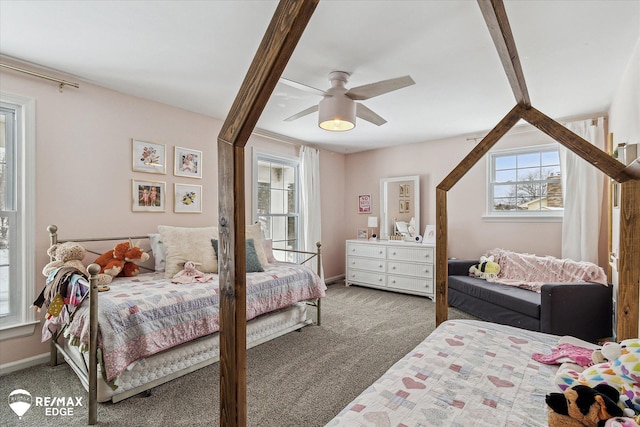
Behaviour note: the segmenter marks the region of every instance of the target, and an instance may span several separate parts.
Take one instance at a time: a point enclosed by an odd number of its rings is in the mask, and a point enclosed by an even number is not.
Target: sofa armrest
[[[448,259],[448,276],[469,276],[469,268],[473,265],[479,264],[477,260],[470,260]]]
[[[592,342],[613,336],[613,316],[612,285],[606,286],[595,283],[565,283],[545,283],[541,289],[541,308],[540,323],[541,331],[557,335],[571,335]]]

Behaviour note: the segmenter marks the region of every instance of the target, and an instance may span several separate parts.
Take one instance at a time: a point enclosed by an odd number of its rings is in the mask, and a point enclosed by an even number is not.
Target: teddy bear
[[[41,273],[46,277],[54,270],[60,267],[72,267],[77,269],[84,275],[88,277],[87,271],[83,261],[86,255],[86,249],[80,244],[76,242],[70,241],[69,242],[59,243],[53,245],[47,250],[47,254],[55,260],[45,265]],[[104,286],[111,282],[111,277],[104,274],[97,274],[98,286]]]
[[[475,277],[481,278],[487,280],[495,279],[500,271],[500,265],[494,262],[494,256],[482,256],[480,259],[480,263],[472,266],[469,269],[469,274]]]
[[[127,242],[122,242],[115,245],[113,249],[104,253],[97,258],[94,262],[101,267],[100,272],[108,275],[113,278],[118,276],[131,277],[139,274],[139,267],[135,264],[144,262],[149,259],[149,254],[142,250],[138,245],[134,245],[131,239]]]
[[[622,410],[617,404],[620,395],[616,389],[606,384],[600,384],[593,387],[579,384],[567,389],[562,393],[551,393],[546,395],[545,400],[549,410],[547,419],[549,427],[603,427],[608,420],[615,417],[620,417],[624,414]]]
[[[578,384],[594,387],[599,384],[606,384],[616,389],[620,396],[618,406],[624,409],[624,416],[631,417],[640,415],[640,363],[640,338],[623,340],[619,343],[609,342],[604,343],[599,351],[595,351],[592,357],[594,361],[605,359],[606,360],[586,368],[581,372],[574,369],[559,369],[555,377],[556,384],[563,390]]]

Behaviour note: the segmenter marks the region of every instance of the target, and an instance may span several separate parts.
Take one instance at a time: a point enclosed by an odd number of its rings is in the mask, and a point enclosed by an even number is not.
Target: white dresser
[[[348,286],[352,284],[377,288],[393,291],[426,296],[432,299],[434,298],[435,259],[435,244],[420,244],[412,242],[371,241],[367,240],[346,240],[346,267],[345,284]]]

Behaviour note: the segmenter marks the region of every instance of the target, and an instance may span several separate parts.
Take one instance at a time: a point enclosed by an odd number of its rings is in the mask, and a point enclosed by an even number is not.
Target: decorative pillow
[[[266,254],[264,248],[264,239],[262,234],[261,225],[260,223],[256,223],[251,225],[246,226],[245,231],[246,239],[253,239],[255,246],[256,252],[263,268],[268,266],[269,262]]]
[[[272,243],[272,239],[268,239],[263,241],[263,246],[267,259],[268,263],[274,263],[279,261],[274,257]]]
[[[155,265],[155,272],[164,272],[166,264],[166,252],[161,237],[160,233],[152,233],[148,235],[152,252],[154,257]]]
[[[166,255],[165,278],[172,278],[179,272],[186,261],[192,261],[201,264],[199,270],[205,273],[217,273],[218,269],[216,255],[211,244],[211,239],[218,239],[218,228],[213,226],[209,227],[179,227],[160,225],[158,229],[166,251]]]
[[[246,247],[246,273],[257,272],[263,272],[264,270],[259,260],[258,256],[256,252],[255,245],[253,239],[248,239],[245,241]],[[218,256],[218,239],[211,239],[211,243],[215,252],[217,258]]]

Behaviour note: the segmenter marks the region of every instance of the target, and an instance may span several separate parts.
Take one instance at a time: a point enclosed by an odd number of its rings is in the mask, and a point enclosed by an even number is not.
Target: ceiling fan
[[[340,71],[333,71],[328,74],[332,87],[325,91],[300,83],[280,77],[280,82],[295,88],[322,96],[323,98],[319,103],[285,119],[285,121],[292,121],[317,111],[319,112],[319,126],[323,129],[333,131],[346,131],[354,128],[356,116],[361,119],[365,120],[379,126],[385,124],[386,120],[361,103],[354,102],[364,100],[416,84],[409,75],[368,84],[348,89],[345,86],[351,73]]]

